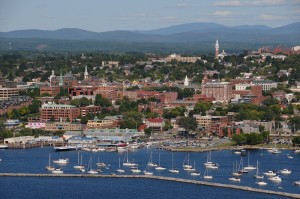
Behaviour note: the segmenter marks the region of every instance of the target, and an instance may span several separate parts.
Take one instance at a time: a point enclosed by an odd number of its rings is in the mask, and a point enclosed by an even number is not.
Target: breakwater
[[[54,177],[75,178],[73,177],[82,178],[120,178],[139,179],[143,179],[160,180],[177,182],[182,183],[186,183],[206,186],[210,186],[222,188],[235,189],[246,191],[261,193],[266,194],[270,194],[288,197],[293,198],[300,198],[300,194],[297,194],[282,192],[273,191],[269,190],[259,189],[246,186],[242,186],[227,184],[216,183],[203,181],[193,180],[169,177],[157,176],[134,175],[111,175],[93,174],[95,175],[87,174],[41,174],[21,173],[0,173],[0,177]]]

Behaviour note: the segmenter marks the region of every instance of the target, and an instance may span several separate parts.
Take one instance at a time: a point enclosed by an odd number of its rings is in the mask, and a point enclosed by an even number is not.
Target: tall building
[[[88,80],[89,79],[89,75],[87,70],[87,66],[85,66],[84,79],[84,80]]]
[[[219,45],[218,40],[216,40],[215,49],[215,57],[217,60],[219,53]]]

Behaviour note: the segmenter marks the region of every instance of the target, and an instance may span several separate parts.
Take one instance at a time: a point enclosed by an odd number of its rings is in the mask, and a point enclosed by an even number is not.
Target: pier
[[[194,180],[183,179],[179,178],[168,177],[158,176],[133,175],[109,175],[97,174],[93,175],[89,174],[41,174],[21,173],[0,173],[0,177],[58,177],[71,178],[75,177],[80,178],[118,178],[139,179],[145,179],[158,180],[171,181],[175,182],[193,184],[207,186],[217,187],[221,188],[236,189],[240,190],[260,193],[265,194],[269,194],[276,195],[293,198],[300,198],[300,194],[296,194],[283,192],[271,191],[272,190],[259,189],[246,186],[233,185],[229,184],[225,184],[210,182]]]

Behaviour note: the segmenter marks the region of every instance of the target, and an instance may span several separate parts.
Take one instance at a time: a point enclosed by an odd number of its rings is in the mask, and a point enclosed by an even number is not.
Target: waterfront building
[[[147,128],[151,128],[153,132],[161,132],[163,128],[165,125],[164,119],[160,118],[149,118],[148,120],[147,118],[145,124]]]
[[[48,131],[80,131],[84,130],[85,126],[84,124],[73,122],[47,122],[45,125],[45,130]]]
[[[84,133],[86,136],[87,137],[94,137],[98,140],[105,141],[130,141],[134,138],[139,136],[142,135],[138,133],[137,129],[121,129],[115,128],[117,129],[89,129],[84,132]]]
[[[35,141],[34,140],[34,136],[21,136],[19,137],[5,138],[4,141],[5,144],[25,144],[31,142]]]

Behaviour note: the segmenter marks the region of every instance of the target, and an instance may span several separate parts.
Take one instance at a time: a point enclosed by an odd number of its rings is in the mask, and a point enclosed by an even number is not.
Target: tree
[[[232,140],[236,142],[237,145],[243,145],[247,143],[247,138],[245,134],[235,134],[232,136]]]
[[[263,136],[260,134],[255,133],[251,133],[246,135],[247,140],[247,144],[252,145],[261,144],[263,140]]]
[[[110,101],[106,98],[103,98],[101,94],[96,94],[94,104],[95,105],[103,107],[108,107],[112,105]]]
[[[192,130],[196,130],[198,124],[196,120],[194,119],[196,118],[188,117],[183,117],[179,119],[178,124],[183,128],[188,131]]]
[[[292,140],[293,146],[299,146],[300,144],[300,136],[296,136],[298,137],[294,137]]]

